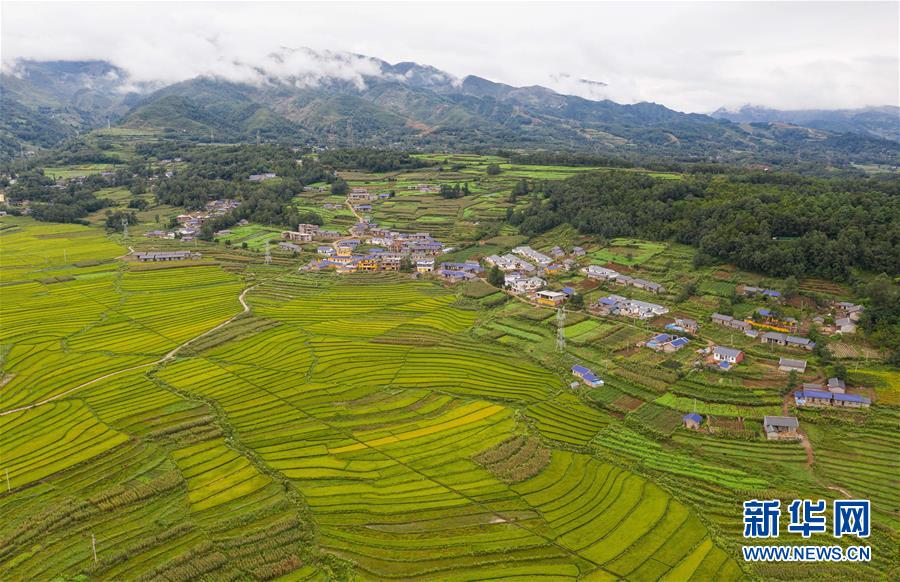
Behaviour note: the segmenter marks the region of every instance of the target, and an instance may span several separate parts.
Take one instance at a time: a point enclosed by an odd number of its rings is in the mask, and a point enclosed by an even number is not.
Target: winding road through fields
[[[242,291],[238,298],[243,310],[227,320],[204,332],[178,345],[159,359],[155,361],[123,369],[103,375],[78,385],[41,401],[24,406],[0,412],[0,417],[32,409],[65,397],[81,389],[106,379],[132,371],[155,366],[166,362],[174,358],[180,350],[194,342],[232,323],[235,319],[249,312],[251,308],[246,302],[245,298],[247,293],[256,287],[261,283],[255,283]]]

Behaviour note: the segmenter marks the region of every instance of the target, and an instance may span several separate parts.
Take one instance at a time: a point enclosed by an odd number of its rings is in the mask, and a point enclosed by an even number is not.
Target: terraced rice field
[[[897,494],[891,488],[892,415],[882,411],[865,427],[808,423],[817,458],[811,470],[801,446],[694,433],[679,427],[682,411],[694,405],[704,413],[747,418],[780,405],[771,392],[703,381],[615,351],[648,333],[620,322],[573,317],[566,331],[572,345],[568,354],[554,353],[553,312],[513,302],[487,309],[464,291],[396,274],[300,274],[292,267],[250,265],[225,253],[207,253],[199,263],[146,268],[114,259],[122,250],[94,230],[71,227],[78,255],[96,253],[107,261],[76,267],[68,256],[45,261],[25,219],[8,232],[17,258],[4,273],[0,346],[4,374],[0,398],[0,579],[278,579],[521,579],[737,580],[761,573],[740,567],[733,543],[739,538],[738,500],[779,490],[827,491],[827,483],[871,494],[880,518],[891,524]],[[569,389],[571,355],[594,367],[607,383],[594,390]],[[47,269],[65,275],[48,282]],[[247,288],[245,315],[238,296]]]

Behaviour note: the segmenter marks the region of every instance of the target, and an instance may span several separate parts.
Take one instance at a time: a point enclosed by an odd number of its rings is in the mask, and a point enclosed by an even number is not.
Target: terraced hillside
[[[127,251],[91,227],[64,227],[66,253],[44,252],[41,225],[16,217],[0,233],[3,254],[0,413],[0,579],[192,580],[343,579],[532,579],[727,580],[798,575],[794,566],[751,568],[738,561],[741,499],[823,493],[831,484],[871,494],[881,520],[872,540],[878,561],[854,571],[859,579],[879,579],[889,568],[896,489],[888,488],[893,416],[882,412],[867,427],[842,426],[809,431],[818,455],[814,473],[801,446],[692,433],[678,427],[682,400],[697,397],[742,411],[763,408],[748,394],[730,404],[721,401],[731,388],[677,376],[648,361],[628,365],[607,351],[644,333],[627,324],[573,315],[570,350],[603,367],[607,385],[592,392],[568,389],[570,356],[554,352],[551,312],[514,301],[492,306],[455,288],[397,273],[302,274],[287,260],[268,265],[254,264],[252,253],[205,246],[203,260],[149,267],[119,256]],[[852,571],[838,564],[821,571],[839,577]]]

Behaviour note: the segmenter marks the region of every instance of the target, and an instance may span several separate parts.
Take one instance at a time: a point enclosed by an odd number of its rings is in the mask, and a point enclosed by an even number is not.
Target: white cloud
[[[378,73],[377,61],[345,54],[356,53],[395,62],[410,61],[432,65],[457,78],[470,74],[515,85],[543,84],[563,92],[624,102],[653,101],[686,111],[708,111],[721,106],[737,107],[746,103],[782,108],[843,107],[899,103],[898,3],[474,3],[168,3],[70,3],[58,4],[3,2],[0,48],[6,66],[17,58],[50,59],[106,59],[129,71],[133,82],[176,82],[203,74],[262,84],[268,77],[289,78],[301,84],[316,84],[325,76],[361,85],[364,76]],[[311,47],[329,58],[288,48]]]

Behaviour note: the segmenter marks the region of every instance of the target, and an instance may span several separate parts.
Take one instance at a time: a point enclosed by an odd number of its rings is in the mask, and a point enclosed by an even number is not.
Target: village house
[[[442,262],[440,266],[441,269],[448,270],[466,272],[475,274],[482,273],[484,270],[477,261],[467,261],[462,263]]]
[[[161,262],[170,261],[193,260],[200,259],[202,254],[190,251],[166,251],[164,252],[139,252],[135,253],[135,257],[141,262]]]
[[[799,438],[799,420],[795,417],[771,416],[764,416],[763,425],[764,431],[768,440],[790,440]]]
[[[391,271],[399,271],[401,266],[402,256],[394,253],[384,253],[380,255],[380,262],[382,270]]]
[[[451,270],[440,268],[437,272],[438,275],[445,280],[452,282],[465,281],[476,279],[476,275],[470,272]]]
[[[294,231],[283,231],[281,234],[282,238],[289,241],[300,242],[311,242],[313,238],[311,234],[302,232]]]
[[[617,271],[596,265],[591,265],[582,269],[583,273],[590,278],[606,281],[614,280],[620,275]]]
[[[545,281],[538,277],[530,276],[515,272],[505,276],[504,280],[507,287],[516,293],[524,293],[537,290],[545,285]]]
[[[519,246],[511,250],[513,254],[525,257],[537,263],[542,266],[547,266],[553,262],[552,258],[531,248],[530,246]]]
[[[821,407],[860,408],[869,408],[871,404],[871,400],[861,395],[820,391],[805,389],[794,393],[796,406]]]
[[[558,246],[554,246],[549,252],[554,258],[560,258],[564,256],[565,256],[565,251],[564,253],[563,249]]]
[[[630,299],[617,295],[609,295],[611,296],[601,298],[591,305],[589,310],[602,315],[620,315],[640,319],[651,319],[669,312],[666,307],[653,303]]]
[[[719,367],[724,370],[728,370],[742,361],[744,357],[744,353],[740,350],[723,346],[715,346],[713,349],[713,359],[717,362]]]
[[[496,266],[501,270],[505,272],[518,271],[532,272],[536,270],[534,265],[511,254],[507,254],[502,256],[492,255],[485,258],[485,262],[489,265]]]
[[[781,293],[770,289],[766,289],[758,287],[745,285],[738,285],[736,288],[736,293],[745,296],[751,296],[760,295],[776,299],[781,298]]]
[[[279,242],[278,245],[281,248],[287,250],[291,252],[296,252],[298,253],[303,251],[302,247],[292,243],[286,242]]]
[[[261,182],[267,180],[276,178],[278,176],[274,173],[264,173],[260,174],[254,174],[249,176],[248,180],[252,182]]]
[[[645,346],[654,350],[666,353],[673,353],[679,350],[686,345],[689,341],[687,338],[663,333],[652,337],[652,338],[644,343]]]
[[[679,331],[694,334],[698,331],[698,325],[695,320],[687,318],[677,318],[674,323],[666,324],[666,329],[673,331]]]
[[[666,292],[666,288],[659,284],[651,281],[635,278],[631,280],[631,285],[637,288],[645,290],[654,293],[661,294]]]
[[[571,370],[573,375],[581,380],[585,384],[591,387],[598,387],[604,385],[604,381],[596,376],[590,369],[580,365],[574,365]]]
[[[144,236],[148,238],[167,239],[175,239],[175,233],[166,231],[158,230],[146,232]]]
[[[554,291],[544,290],[537,292],[537,302],[542,305],[553,307],[561,305],[565,302],[568,297],[565,293]]]
[[[839,393],[843,394],[846,390],[846,383],[842,380],[836,377],[828,378],[827,385],[828,390],[835,393]]]
[[[779,358],[779,370],[785,372],[789,372],[793,371],[799,373],[804,373],[806,369],[807,363],[805,360],[801,360],[785,358]]]
[[[766,344],[775,345],[799,348],[807,350],[811,350],[815,347],[815,343],[806,338],[792,336],[779,332],[766,332],[760,335],[760,342]]]
[[[317,247],[317,254],[327,257],[332,256],[335,252],[334,248],[330,246],[321,246]]]
[[[580,257],[585,256],[586,252],[583,248],[579,246],[574,246],[576,247],[573,247],[572,255],[576,257]]]
[[[702,416],[696,413],[689,413],[682,416],[683,425],[687,428],[693,430],[699,430],[701,426],[702,422]]]
[[[844,317],[835,320],[836,332],[842,334],[855,334],[857,326],[855,322],[848,317]]]
[[[731,316],[717,313],[713,313],[711,319],[714,323],[742,331],[746,334],[752,330],[751,324],[745,321],[739,320]]]
[[[364,188],[353,188],[348,195],[348,199],[352,202],[360,202],[367,201],[371,200],[371,196],[368,191]]]
[[[434,271],[435,259],[423,259],[416,262],[416,268],[417,272],[422,273],[429,273]]]

